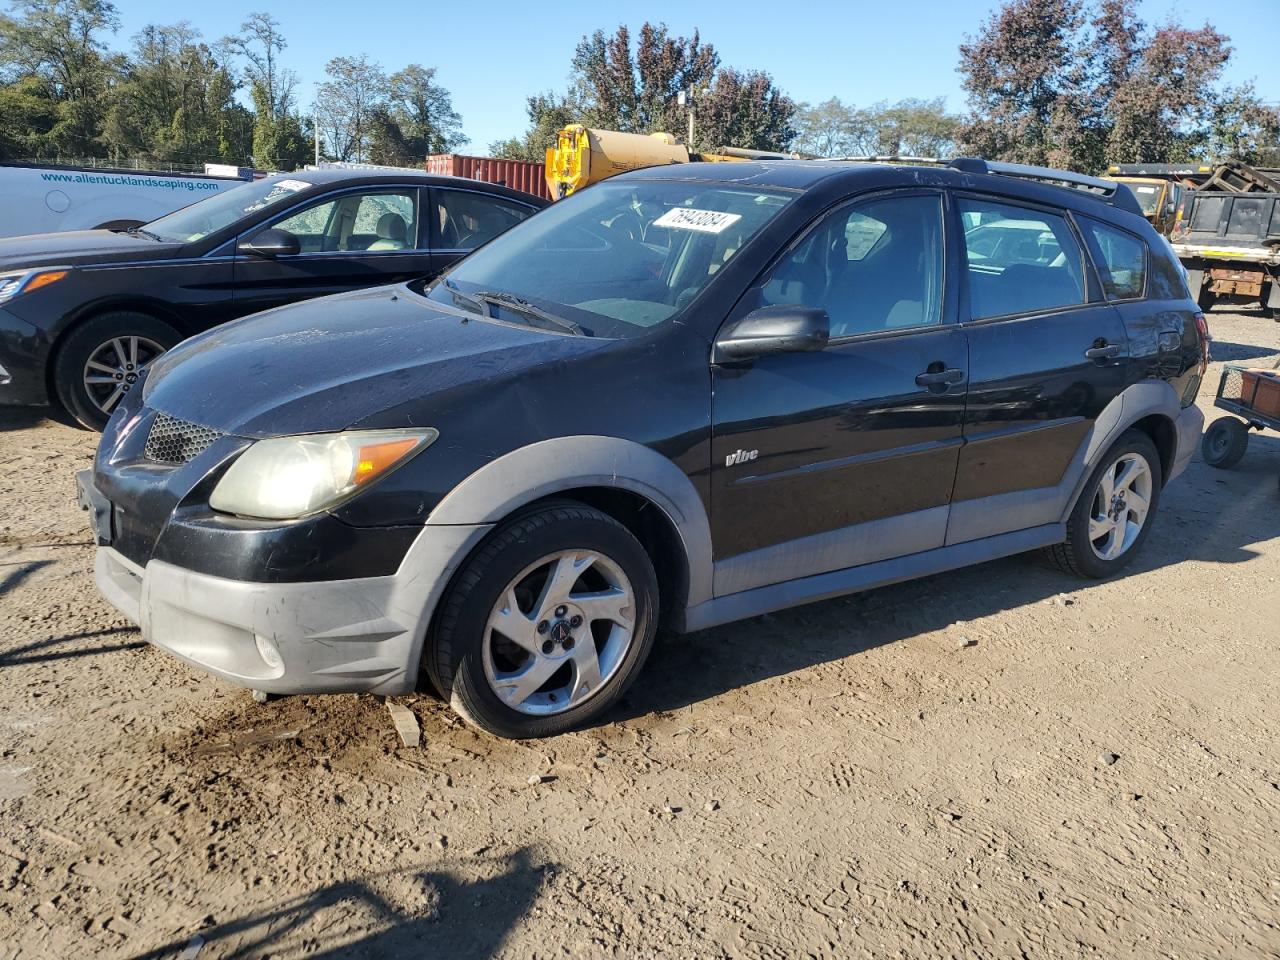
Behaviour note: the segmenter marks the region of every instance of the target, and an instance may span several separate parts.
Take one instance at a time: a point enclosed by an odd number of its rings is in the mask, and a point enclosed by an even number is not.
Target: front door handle
[[[1095,341],[1095,345],[1085,351],[1085,357],[1093,360],[1108,359],[1117,357],[1121,352],[1121,346],[1117,344],[1109,344],[1104,340]]]
[[[964,372],[958,368],[932,369],[932,367],[940,365],[931,365],[931,369],[915,376],[916,385],[929,387],[936,386],[944,386],[961,382],[964,378]]]

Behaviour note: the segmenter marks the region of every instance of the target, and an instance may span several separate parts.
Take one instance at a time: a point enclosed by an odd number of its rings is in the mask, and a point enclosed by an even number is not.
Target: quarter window
[[[761,289],[762,305],[791,304],[825,308],[830,316],[832,338],[941,323],[943,260],[941,198],[935,195],[907,195],[863,202],[829,215],[770,271]]]
[[[1065,218],[1035,210],[989,201],[960,198],[958,204],[964,229],[971,319],[1020,315],[1077,305],[1085,301],[1081,250]]]
[[[1142,296],[1145,289],[1147,261],[1147,249],[1145,243],[1133,235],[1090,220],[1083,220],[1084,227],[1095,245],[1095,259],[1101,258],[1098,264],[1102,269],[1104,286],[1108,299],[1115,300],[1130,299]]]

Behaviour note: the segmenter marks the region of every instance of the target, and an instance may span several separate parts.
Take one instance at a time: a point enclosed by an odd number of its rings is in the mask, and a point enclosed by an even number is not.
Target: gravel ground
[[[152,956],[247,957],[821,957],[1014,956],[1273,957],[1280,953],[1280,673],[1275,669],[1280,642],[1280,436],[1258,435],[1235,471],[1213,471],[1198,461],[1167,491],[1146,549],[1122,578],[1097,584],[1072,580],[1021,557],[661,642],[638,685],[605,725],[553,740],[514,745],[468,730],[432,697],[405,698],[424,728],[421,748],[401,748],[384,705],[372,697],[303,697],[263,704],[148,647],[95,591],[84,516],[74,506],[71,472],[90,463],[94,436],[11,410],[0,419],[0,957]],[[1212,314],[1217,359],[1277,359],[1280,326],[1256,314]],[[1199,401],[1210,417],[1216,367]]]

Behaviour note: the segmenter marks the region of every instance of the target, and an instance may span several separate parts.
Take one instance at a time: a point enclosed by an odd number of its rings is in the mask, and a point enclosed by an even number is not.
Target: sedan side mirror
[[[244,253],[266,258],[296,255],[300,253],[300,242],[296,236],[284,230],[267,229],[240,243],[239,250]]]
[[[830,322],[826,309],[794,305],[781,304],[762,307],[747,314],[718,337],[713,352],[713,361],[718,363],[749,359],[771,354],[822,350],[828,345],[830,334]]]

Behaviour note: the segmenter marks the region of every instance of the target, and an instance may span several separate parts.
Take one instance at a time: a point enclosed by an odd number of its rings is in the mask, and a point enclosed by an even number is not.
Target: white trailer
[[[218,165],[206,165],[206,174],[184,174],[83,167],[46,166],[18,163],[0,163],[0,237],[89,229],[122,229],[142,224],[226,189],[231,189],[252,179],[252,171]]]

